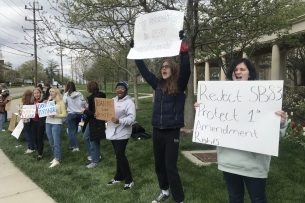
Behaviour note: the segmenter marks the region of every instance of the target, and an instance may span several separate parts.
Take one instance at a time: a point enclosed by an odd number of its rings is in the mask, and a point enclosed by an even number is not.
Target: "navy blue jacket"
[[[183,52],[180,56],[181,60],[181,64],[178,81],[179,89],[179,94],[175,96],[170,96],[167,91],[164,95],[162,92],[161,85],[161,80],[159,79],[152,73],[148,70],[143,60],[135,60],[137,66],[142,76],[146,81],[155,91],[155,97],[152,118],[151,122],[153,127],[160,129],[168,129],[179,128],[184,127],[184,112],[185,96],[184,91],[186,90],[189,78],[191,73],[190,68],[189,57],[188,52]]]

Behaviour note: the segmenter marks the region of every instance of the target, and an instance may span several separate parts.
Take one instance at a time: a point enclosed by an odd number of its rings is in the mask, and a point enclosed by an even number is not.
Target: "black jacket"
[[[84,111],[84,114],[88,116],[87,117],[85,121],[84,126],[82,131],[84,132],[88,123],[89,123],[90,135],[90,141],[94,141],[104,139],[106,138],[105,129],[105,121],[101,120],[97,120],[94,116],[95,110],[95,105],[94,98],[106,98],[106,95],[102,92],[94,92],[96,93],[92,93],[88,98],[87,96],[89,106],[87,110]]]
[[[49,90],[50,92],[51,87],[49,88],[47,88],[43,96],[43,100],[48,100],[50,96]]]
[[[155,91],[154,107],[153,108],[152,120],[151,122],[153,127],[160,129],[168,129],[179,128],[184,127],[184,112],[185,96],[184,91],[186,90],[189,78],[191,74],[190,67],[189,56],[187,52],[183,52],[180,56],[181,60],[181,64],[180,69],[178,81],[179,90],[179,94],[175,96],[170,96],[167,91],[164,95],[162,92],[161,85],[161,80],[159,79],[152,73],[148,70],[143,60],[135,60],[137,66],[141,74],[146,81]]]

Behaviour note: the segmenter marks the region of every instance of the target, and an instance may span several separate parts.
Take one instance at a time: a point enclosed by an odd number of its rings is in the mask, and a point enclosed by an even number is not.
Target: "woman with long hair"
[[[73,152],[78,151],[79,151],[77,136],[78,129],[79,123],[82,117],[81,104],[86,102],[82,94],[76,90],[75,84],[71,81],[69,81],[66,85],[65,89],[65,93],[63,97],[63,100],[66,106],[67,113],[68,113],[67,117],[68,129],[69,144],[72,149]]]
[[[169,196],[169,187],[175,202],[184,202],[184,193],[177,166],[177,158],[178,160],[180,130],[184,125],[184,112],[185,96],[184,92],[186,89],[191,72],[188,51],[186,43],[182,42],[180,49],[180,56],[181,62],[180,69],[174,61],[170,60],[166,60],[161,63],[157,76],[148,70],[143,60],[135,60],[137,66],[142,76],[155,91],[154,105],[152,115],[153,137],[153,148],[155,163],[155,170],[158,180],[161,193],[153,202],[160,202],[166,200]],[[183,31],[179,31],[179,36],[181,40],[183,37]]]
[[[41,117],[41,119],[38,115],[38,110],[37,105],[38,103],[42,103],[44,101],[43,96],[43,94],[40,88],[36,88],[33,90],[33,94],[31,100],[31,104],[34,105],[32,104],[36,105],[36,110],[35,117],[33,118],[31,118],[30,124],[32,135],[34,139],[35,144],[38,154],[37,160],[39,161],[41,160],[43,155],[44,143],[43,138],[45,131],[45,122],[46,118],[45,117]]]
[[[49,92],[50,96],[48,101],[53,101],[55,104],[56,114],[47,116],[46,121],[46,131],[49,141],[54,157],[54,159],[49,163],[51,163],[50,168],[54,167],[59,164],[59,163],[61,159],[61,138],[62,122],[62,118],[66,118],[66,110],[65,105],[62,99],[62,96],[59,89],[55,88],[51,88]]]
[[[92,94],[88,98],[87,96],[88,104],[88,108],[86,107],[82,107],[81,109],[83,113],[87,116],[84,123],[83,130],[84,134],[83,135],[83,139],[87,150],[89,154],[88,159],[91,163],[85,167],[89,168],[94,168],[99,163],[100,159],[100,140],[105,138],[106,137],[105,130],[105,121],[101,120],[97,120],[95,117],[95,103],[94,98],[106,98],[106,95],[102,92],[99,91],[99,86],[96,82],[92,81],[90,81],[87,85],[87,91]]]
[[[25,154],[33,153],[35,148],[34,143],[34,138],[33,138],[30,126],[30,123],[31,119],[29,118],[22,118],[26,137],[26,139],[28,143],[28,148],[25,152]],[[33,91],[31,90],[26,90],[23,94],[19,107],[20,107],[19,113],[21,113],[22,107],[24,105],[31,105],[31,100],[33,93]]]

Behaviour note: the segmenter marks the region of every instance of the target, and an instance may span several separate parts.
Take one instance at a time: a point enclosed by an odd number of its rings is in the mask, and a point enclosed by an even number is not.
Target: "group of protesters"
[[[41,89],[27,90],[22,97],[22,105],[35,105],[42,102],[55,101],[56,114],[40,118],[36,112],[35,117],[30,119],[24,119],[25,129],[29,147],[26,153],[32,153],[36,147],[39,161],[43,158],[43,134],[46,132],[54,157],[49,167],[58,166],[61,160],[61,142],[62,118],[67,118],[69,143],[72,152],[79,151],[77,136],[78,128],[82,115],[86,115],[83,128],[83,138],[88,154],[87,159],[92,162],[86,168],[93,168],[97,166],[100,160],[100,140],[106,138],[111,140],[116,157],[116,172],[112,180],[106,184],[111,185],[124,181],[124,190],[130,189],[134,183],[128,160],[124,153],[132,131],[132,124],[136,118],[136,112],[134,103],[128,94],[128,84],[123,81],[116,84],[116,95],[114,99],[115,115],[108,123],[108,128],[105,127],[105,121],[96,119],[96,114],[94,98],[106,98],[105,94],[99,91],[99,86],[96,82],[92,81],[87,83],[87,90],[90,95],[86,100],[78,90],[73,82],[68,82],[63,96],[57,88],[50,88],[48,98],[44,97]],[[136,65],[144,79],[155,91],[154,104],[151,123],[153,127],[153,149],[155,165],[155,171],[161,192],[151,203],[162,202],[169,198],[171,192],[174,201],[180,203],[184,202],[184,192],[177,165],[180,140],[180,130],[184,125],[184,115],[185,93],[191,72],[187,44],[183,41],[180,48],[180,68],[173,60],[164,60],[161,64],[157,76],[149,71],[143,60],[135,60]],[[266,181],[269,171],[271,156],[222,147],[217,147],[218,167],[223,173],[224,179],[228,190],[230,203],[244,202],[245,184],[252,202],[266,203]],[[227,73],[227,79],[233,81],[256,80],[255,68],[248,59],[242,58],[232,63]],[[278,136],[283,136],[287,126],[286,115],[284,111],[280,110],[274,113],[281,117],[281,123]],[[183,31],[179,32],[179,38],[183,40]],[[195,103],[193,107],[197,108],[199,104]],[[130,48],[136,43],[133,40]]]

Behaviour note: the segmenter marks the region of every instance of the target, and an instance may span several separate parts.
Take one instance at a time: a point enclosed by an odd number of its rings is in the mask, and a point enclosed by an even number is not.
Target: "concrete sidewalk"
[[[30,179],[17,168],[8,158],[0,148],[0,203],[21,203],[19,202],[26,203],[54,203],[55,201],[50,197],[41,189]],[[12,100],[10,111],[8,113],[8,118],[10,118],[12,113],[18,112],[17,111],[16,105],[19,105],[21,99]]]
[[[54,203],[55,201],[50,197],[31,180],[16,167],[13,164],[3,152],[0,148],[0,203],[21,203],[19,202],[26,203]]]

